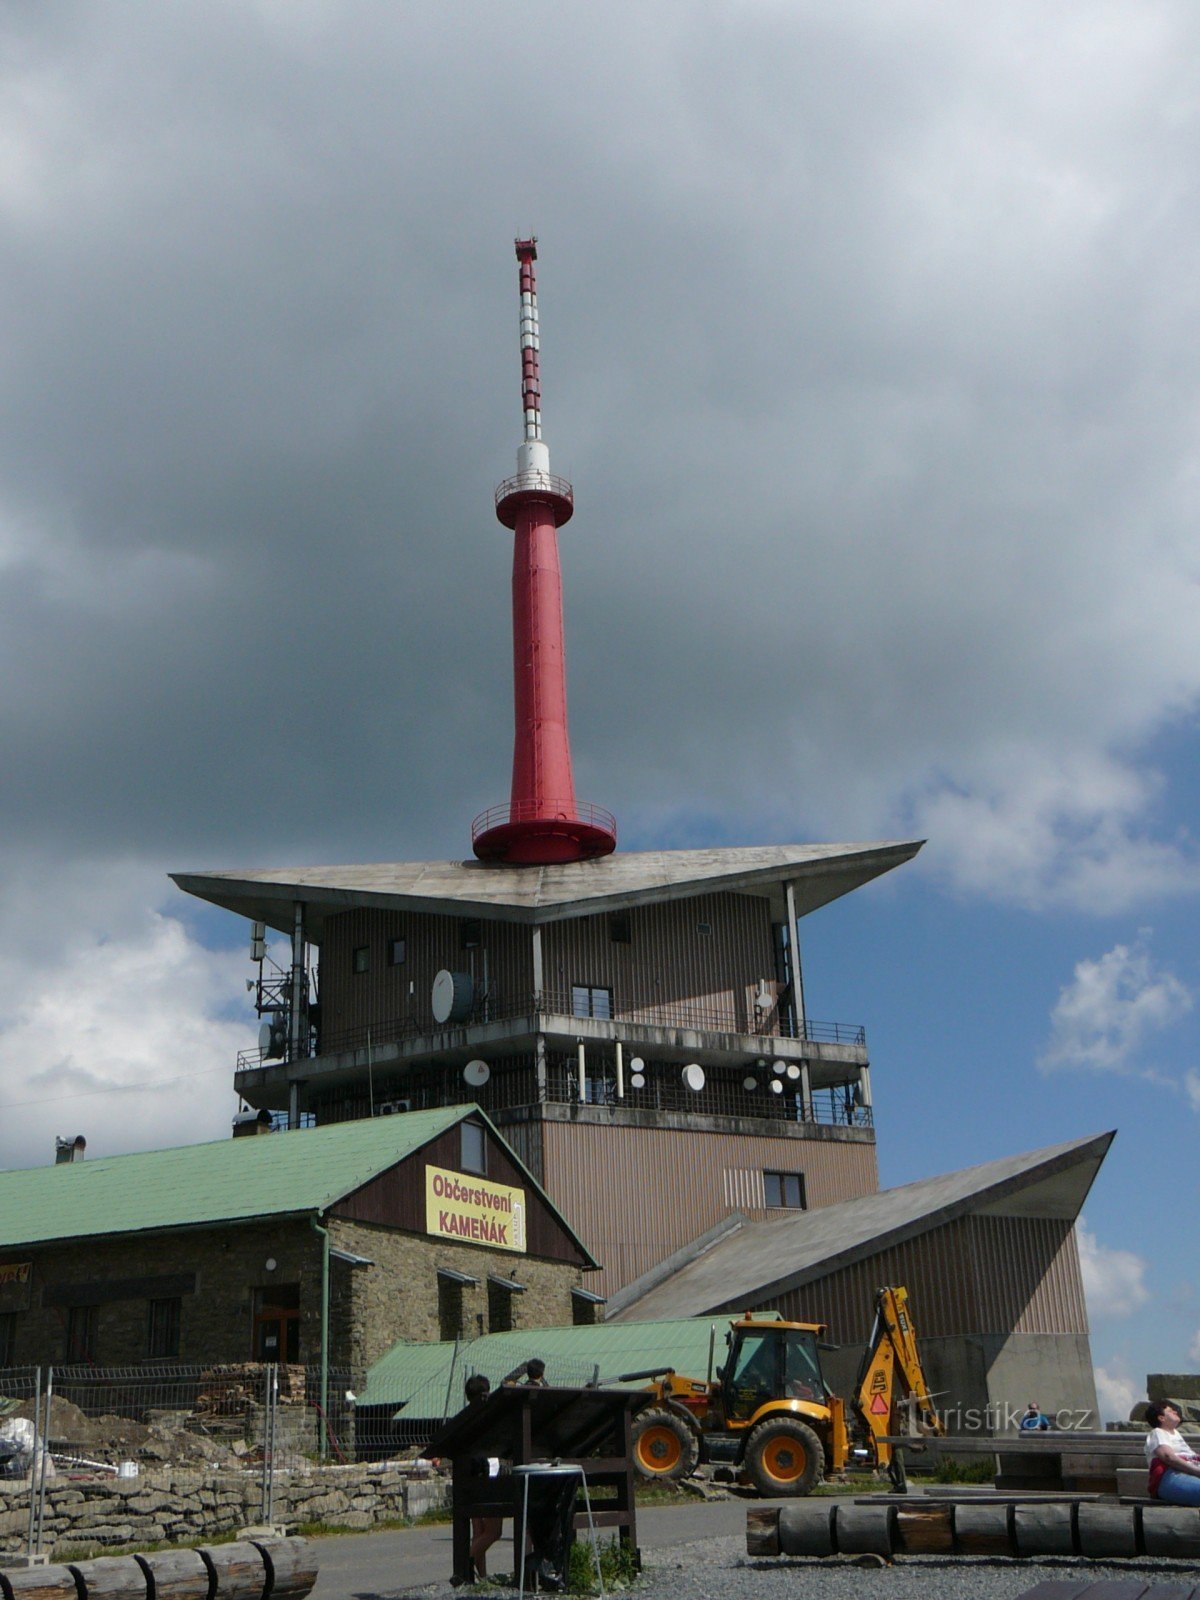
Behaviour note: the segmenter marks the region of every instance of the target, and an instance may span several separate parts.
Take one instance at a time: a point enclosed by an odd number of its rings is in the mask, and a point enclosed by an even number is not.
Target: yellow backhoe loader
[[[713,1372],[714,1323],[707,1379],[684,1378],[671,1369],[624,1374],[618,1383],[653,1377],[654,1402],[634,1420],[634,1462],[641,1477],[673,1482],[691,1474],[702,1461],[728,1464],[765,1496],[808,1495],[824,1476],[840,1473],[853,1458],[903,1478],[888,1437],[944,1432],[930,1399],[903,1287],[887,1287],[877,1291],[874,1329],[864,1353],[851,1403],[828,1390],[819,1359],[826,1325],[786,1321],[772,1314],[746,1314],[729,1324],[726,1362]]]

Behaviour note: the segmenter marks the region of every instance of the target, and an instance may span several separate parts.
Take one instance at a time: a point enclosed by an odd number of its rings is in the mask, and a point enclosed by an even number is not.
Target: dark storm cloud
[[[1003,854],[1032,823],[1049,860],[1075,807],[1108,820],[1111,854],[1137,833],[1143,788],[1113,753],[1193,702],[1198,682],[1181,582],[1194,503],[1194,115],[1184,73],[1197,28],[1186,7],[1063,9],[797,8],[460,9],[307,6],[50,7],[7,22],[0,163],[0,730],[10,777],[1,803],[7,836],[104,856],[129,845],[189,865],[458,853],[472,812],[505,795],[510,742],[506,537],[489,512],[493,481],[511,470],[519,430],[512,233],[541,233],[544,390],[554,467],[575,477],[579,512],[563,537],[573,728],[580,792],[618,810],[629,837],[652,843],[701,814],[726,836],[842,834],[921,825],[925,806],[981,805]],[[1147,642],[1128,617],[1151,609],[1158,624]]]

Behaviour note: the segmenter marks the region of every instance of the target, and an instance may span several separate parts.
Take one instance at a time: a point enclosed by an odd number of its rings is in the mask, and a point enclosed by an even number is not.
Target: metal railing
[[[551,823],[560,822],[566,825],[579,824],[616,837],[616,820],[613,814],[602,807],[586,802],[547,799],[535,801],[522,801],[492,805],[473,819],[471,829],[473,843],[482,835],[495,828],[534,821]]]
[[[716,1006],[706,1001],[632,1001],[625,1004],[614,998],[608,1007],[608,1015],[592,1015],[590,1020],[622,1023],[634,1027],[665,1027],[700,1032],[725,1033],[762,1040],[762,1052],[769,1056],[771,1040],[786,1039],[866,1047],[864,1026],[807,1019],[801,1025],[775,1003],[764,1009]],[[448,1027],[435,1022],[431,1016],[405,1016],[335,1032],[322,1031],[315,1054],[329,1055],[433,1037],[486,1023],[546,1015],[588,1018],[588,1013],[579,1011],[571,989],[548,989],[538,993],[503,996],[493,992],[478,1000],[468,1022]],[[238,1052],[237,1071],[254,1070],[273,1058],[257,1048]]]
[[[498,508],[503,502],[519,494],[541,494],[565,502],[573,507],[573,487],[569,480],[535,468],[504,479],[495,488],[495,503]]]

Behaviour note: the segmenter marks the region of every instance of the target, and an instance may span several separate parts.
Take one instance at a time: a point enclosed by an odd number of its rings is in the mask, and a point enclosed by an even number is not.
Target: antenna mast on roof
[[[496,490],[496,516],[515,533],[512,583],[515,733],[510,804],[485,811],[472,825],[473,848],[478,858],[517,864],[542,864],[575,861],[608,854],[616,848],[616,823],[610,812],[576,802],[568,734],[561,580],[556,533],[574,513],[572,484],[549,473],[549,450],[541,435],[539,336],[535,267],[537,239],[533,237],[515,241],[520,277],[520,320],[524,441],[518,451],[516,475],[503,481]]]

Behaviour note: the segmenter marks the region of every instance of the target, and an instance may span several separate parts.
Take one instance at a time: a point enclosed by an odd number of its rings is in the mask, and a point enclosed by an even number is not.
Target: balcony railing
[[[526,1016],[551,1015],[622,1024],[631,1029],[658,1027],[697,1032],[731,1034],[758,1039],[762,1053],[770,1056],[772,1040],[787,1039],[865,1047],[865,1029],[860,1025],[806,1019],[801,1025],[774,999],[768,1007],[720,1005],[701,1000],[621,1002],[618,996],[604,1003],[605,990],[586,990],[589,1009],[584,1010],[572,989],[547,989],[542,992],[508,996],[489,994],[478,999],[469,1018],[457,1024],[439,1024],[430,1016],[406,1016],[341,1031],[322,1031],[315,1054],[339,1054],[432,1037],[469,1027]],[[268,1061],[261,1050],[252,1048],[238,1053],[237,1071],[253,1070]]]

